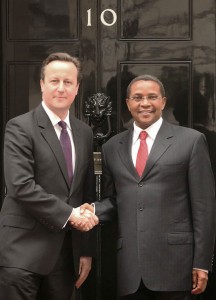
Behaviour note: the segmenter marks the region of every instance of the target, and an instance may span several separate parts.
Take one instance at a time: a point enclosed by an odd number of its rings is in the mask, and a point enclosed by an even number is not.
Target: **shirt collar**
[[[145,129],[145,130],[148,134],[148,138],[149,137],[154,141],[159,130],[161,126],[163,121],[162,117],[160,117],[157,121]],[[139,139],[139,135],[142,130],[143,132],[143,129],[137,126],[134,121],[133,127],[134,125],[133,139],[133,143],[134,143]]]
[[[61,119],[52,111],[48,108],[44,101],[42,101],[42,105],[50,120],[53,126],[57,125],[60,120],[61,122]],[[69,117],[69,110],[66,117],[63,121],[68,125],[66,126],[70,127],[68,128],[71,129]]]

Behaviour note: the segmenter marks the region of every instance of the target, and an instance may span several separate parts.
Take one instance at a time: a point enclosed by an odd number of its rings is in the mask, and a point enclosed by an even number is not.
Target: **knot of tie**
[[[61,121],[58,122],[59,126],[63,129],[66,129],[67,124],[65,123],[67,122]]]
[[[148,135],[146,131],[141,131],[139,136],[140,140],[145,140],[147,136]]]

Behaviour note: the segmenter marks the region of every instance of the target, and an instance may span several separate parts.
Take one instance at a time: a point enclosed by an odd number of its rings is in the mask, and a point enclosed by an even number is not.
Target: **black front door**
[[[94,95],[99,93],[107,96],[112,103],[112,112],[110,118],[110,124],[109,137],[129,127],[132,121],[125,104],[126,87],[133,77],[146,73],[159,77],[165,85],[168,101],[163,115],[169,122],[196,128],[205,133],[208,139],[214,174],[216,170],[215,138],[216,132],[215,107],[215,60],[216,56],[215,27],[215,0],[156,0],[152,1],[140,0],[25,0],[2,0],[1,12],[2,26],[2,33],[1,40],[2,46],[1,83],[0,87],[1,97],[1,145],[3,146],[3,132],[6,121],[14,116],[27,112],[41,102],[41,94],[39,84],[39,73],[41,61],[51,52],[63,51],[79,57],[83,64],[83,81],[73,110],[74,114],[85,122],[89,121],[85,113],[85,102]],[[86,288],[82,298],[89,299],[116,299],[115,254],[115,246],[116,224],[102,226],[100,233],[96,274],[97,280],[92,279],[91,283],[94,287],[94,292],[89,296],[90,283]],[[3,173],[1,170],[1,199],[3,199],[4,191]],[[3,167],[2,159],[3,151],[1,146],[0,166],[2,171]],[[97,143],[95,150],[101,150]]]

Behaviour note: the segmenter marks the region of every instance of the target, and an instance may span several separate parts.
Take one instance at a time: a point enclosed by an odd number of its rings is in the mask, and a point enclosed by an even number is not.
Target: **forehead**
[[[131,93],[137,92],[135,93],[142,92],[149,92],[147,93],[154,92],[160,92],[160,87],[158,83],[157,82],[148,80],[149,81],[142,80],[138,80],[140,81],[135,81],[131,86]]]
[[[45,75],[49,75],[54,76],[62,75],[64,74],[68,76],[77,76],[77,69],[75,65],[71,62],[61,61],[51,61],[45,68]]]

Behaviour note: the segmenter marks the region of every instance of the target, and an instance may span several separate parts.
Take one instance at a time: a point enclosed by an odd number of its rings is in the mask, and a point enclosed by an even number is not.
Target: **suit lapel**
[[[56,159],[63,176],[69,188],[68,181],[68,177],[66,165],[64,155],[59,141],[55,131],[51,122],[49,118],[43,108],[41,104],[36,110],[36,114],[39,128],[40,128],[41,134],[49,145],[51,150],[53,153]]]
[[[70,121],[72,132],[73,139],[75,150],[76,159],[75,160],[75,166],[74,171],[72,184],[70,188],[72,189],[77,180],[77,176],[79,175],[80,163],[83,158],[81,157],[82,149],[85,146],[83,145],[82,144],[82,139],[80,139],[80,129],[79,125],[76,121],[76,119],[70,116]]]
[[[159,130],[153,145],[147,161],[145,169],[143,174],[142,179],[145,178],[150,171],[154,166],[155,164],[160,158],[167,150],[170,147],[172,143],[173,133],[171,125],[165,121],[163,121],[163,122],[160,129]]]
[[[125,166],[134,176],[138,181],[144,179],[154,166],[155,164],[171,145],[172,143],[173,134],[172,127],[170,124],[165,121],[164,120],[154,142],[153,146],[149,155],[145,169],[143,173],[142,177],[139,177],[133,163],[131,155],[131,150],[133,131],[133,127],[125,133],[125,134],[120,141],[119,154],[120,158]]]
[[[129,171],[131,173],[139,180],[140,178],[134,166],[132,159],[131,153],[131,149],[133,133],[133,127],[132,127],[127,131],[126,130],[125,134],[119,142],[120,144],[119,150],[119,154],[120,158],[125,166]]]

